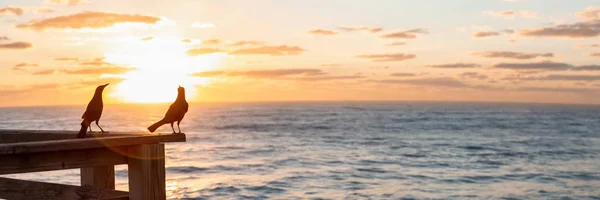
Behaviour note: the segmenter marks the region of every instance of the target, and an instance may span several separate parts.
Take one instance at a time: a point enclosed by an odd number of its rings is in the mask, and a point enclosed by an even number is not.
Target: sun
[[[135,68],[135,70],[115,77],[123,78],[124,80],[116,86],[112,96],[125,102],[150,103],[173,102],[177,95],[177,87],[182,86],[186,88],[186,95],[187,99],[195,98],[198,94],[195,86],[208,84],[208,80],[204,78],[200,78],[192,76],[193,73],[209,70],[215,68],[223,55],[215,54],[211,54],[200,56],[189,56],[185,52],[189,47],[178,38],[162,37],[155,37],[149,41],[137,39],[119,47],[112,51],[105,54],[105,61],[115,64]]]

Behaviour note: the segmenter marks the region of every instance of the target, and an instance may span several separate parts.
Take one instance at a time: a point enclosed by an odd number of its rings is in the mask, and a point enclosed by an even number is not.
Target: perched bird
[[[102,133],[106,132],[98,125],[103,109],[103,105],[102,94],[105,87],[110,84],[106,83],[108,84],[101,85],[96,88],[95,92],[93,97],[89,103],[86,110],[82,116],[83,121],[81,123],[81,128],[76,138],[84,138],[87,130],[89,126],[89,129],[92,133],[91,127],[91,123],[95,121],[96,124],[100,129]]]
[[[153,132],[158,128],[163,125],[167,123],[170,123],[172,129],[174,134],[176,133],[173,127],[173,123],[177,121],[178,130],[180,131],[177,133],[181,133],[180,127],[179,126],[181,121],[188,110],[188,104],[185,98],[185,89],[179,85],[178,90],[178,94],[177,98],[173,104],[171,104],[163,119],[159,121],[148,127],[149,132]]]

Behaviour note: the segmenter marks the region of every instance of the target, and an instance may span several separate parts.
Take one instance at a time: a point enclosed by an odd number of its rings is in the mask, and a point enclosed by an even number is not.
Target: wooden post
[[[94,188],[101,189],[115,189],[115,170],[113,164],[108,166],[101,166],[93,167],[81,168],[81,186],[90,186]]]
[[[129,192],[131,200],[162,200],[166,199],[165,161],[164,156],[165,158],[164,144],[143,144],[129,147],[128,152],[130,156],[128,160]]]

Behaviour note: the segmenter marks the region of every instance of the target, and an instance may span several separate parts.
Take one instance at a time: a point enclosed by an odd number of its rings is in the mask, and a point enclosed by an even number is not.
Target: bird
[[[92,133],[91,124],[94,120],[96,124],[100,129],[102,133],[106,133],[99,125],[99,121],[102,114],[103,109],[103,105],[102,94],[105,87],[109,85],[109,83],[101,85],[96,88],[95,92],[93,97],[89,103],[86,110],[82,116],[83,121],[81,123],[81,128],[76,138],[84,138],[87,130],[89,126],[90,133],[91,131]]]
[[[185,89],[179,85],[178,90],[178,94],[175,102],[171,104],[163,119],[155,123],[148,127],[148,130],[152,133],[161,126],[165,124],[170,123],[172,129],[174,134],[178,133],[178,135],[182,133],[179,126],[181,122],[188,110],[189,106],[185,98]],[[177,122],[178,132],[175,132],[173,126],[174,122]]]

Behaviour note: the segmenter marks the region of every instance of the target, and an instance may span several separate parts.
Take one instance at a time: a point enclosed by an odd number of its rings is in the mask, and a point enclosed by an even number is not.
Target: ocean
[[[298,103],[248,103],[192,104],[180,127],[187,135],[187,142],[166,144],[167,195],[169,199],[456,199],[600,199],[600,106],[578,105],[478,103],[400,102],[302,102]],[[0,129],[71,130],[78,130],[85,106],[53,106],[49,107],[28,107],[0,108]],[[169,104],[123,104],[119,105],[106,105],[100,124],[107,131],[136,131],[147,132],[146,127],[161,118]],[[64,170],[52,172],[19,174],[7,176],[25,179],[79,185],[79,170]],[[127,190],[127,170],[125,166],[116,166],[117,190]],[[166,124],[157,131],[171,133],[170,127]]]

